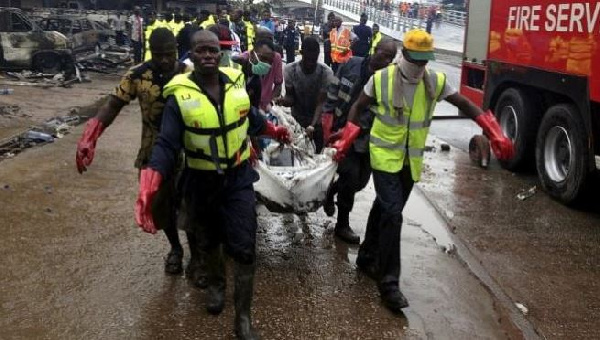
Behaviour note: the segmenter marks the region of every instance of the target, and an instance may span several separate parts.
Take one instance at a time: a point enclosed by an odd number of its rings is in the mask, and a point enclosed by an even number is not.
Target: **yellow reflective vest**
[[[249,123],[247,118],[250,108],[250,99],[245,89],[245,78],[242,72],[228,67],[222,67],[218,69],[230,79],[225,83],[223,108],[211,101],[190,77],[190,73],[177,75],[166,85],[163,91],[163,96],[173,95],[180,109],[185,126],[185,130],[183,138],[187,166],[192,169],[201,170],[220,171],[236,167],[249,158],[250,151],[247,133]]]
[[[253,45],[255,37],[255,29],[254,25],[251,21],[247,21],[243,20],[247,30],[247,50],[249,51],[253,50]]]
[[[403,108],[399,114],[393,105],[393,93],[396,89],[395,78],[397,65],[393,64],[376,72],[374,78],[375,104],[371,106],[371,111],[376,115],[370,133],[370,140],[369,144],[371,165],[374,170],[395,173],[401,171],[404,164],[410,164],[412,180],[419,181],[421,173],[425,144],[436,103],[445,85],[446,79],[446,74],[426,71],[424,78],[416,86],[412,107],[408,106],[404,99]],[[424,79],[434,86],[434,98],[430,99],[427,93]],[[408,151],[408,162],[405,158]]]
[[[371,46],[369,54],[372,55],[374,54],[376,48],[378,43],[381,41],[382,37],[380,32],[377,32],[372,38]]]

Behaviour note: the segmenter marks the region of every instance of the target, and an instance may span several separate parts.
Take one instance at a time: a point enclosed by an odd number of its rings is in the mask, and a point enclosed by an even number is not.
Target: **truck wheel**
[[[513,171],[521,169],[528,165],[533,166],[533,159],[536,131],[539,121],[539,114],[535,106],[535,100],[528,96],[526,92],[520,89],[514,88],[507,88],[500,96],[497,102],[494,113],[497,117],[504,134],[513,141],[515,149],[515,156],[509,161],[500,161],[503,168]]]
[[[549,108],[544,116],[537,135],[536,152],[536,164],[539,177],[543,188],[553,197],[567,204],[575,203],[576,199],[583,193],[588,174],[589,164],[587,134],[583,121],[576,107],[570,104],[559,104]]]

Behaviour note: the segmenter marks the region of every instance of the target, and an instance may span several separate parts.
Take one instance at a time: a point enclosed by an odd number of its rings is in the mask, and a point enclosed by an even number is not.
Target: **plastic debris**
[[[531,197],[537,193],[537,186],[534,186],[526,190],[523,190],[517,194],[516,198],[522,201],[523,201]]]
[[[450,145],[446,143],[442,143],[440,146],[441,150],[442,151],[446,152],[450,151]]]
[[[528,308],[524,305],[520,303],[515,303],[515,306],[520,310],[523,315],[527,315],[528,313]]]
[[[13,93],[14,91],[13,89],[9,88],[2,88],[4,89],[0,89],[0,95],[9,95]]]

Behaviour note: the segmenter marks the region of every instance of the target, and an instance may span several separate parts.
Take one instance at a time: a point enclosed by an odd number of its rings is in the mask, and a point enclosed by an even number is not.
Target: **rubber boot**
[[[253,329],[251,321],[251,305],[253,297],[254,276],[255,268],[255,264],[245,265],[236,262],[234,271],[235,283],[235,290],[234,294],[235,306],[235,315],[234,326],[236,337],[239,339],[248,340],[261,339]]]
[[[205,251],[201,250],[200,246],[197,242],[197,239],[194,233],[190,232],[186,232],[187,237],[191,255],[190,260],[186,269],[186,277],[197,287],[205,290],[208,286],[208,277],[206,265],[206,258],[207,256]]]
[[[337,223],[334,231],[335,235],[347,243],[352,244],[360,244],[360,236],[356,235],[349,225],[349,210],[338,207]]]
[[[335,213],[335,206],[334,197],[337,191],[337,182],[334,182],[330,187],[328,190],[326,195],[326,199],[323,205],[323,209],[327,216],[332,217]]]
[[[221,313],[224,308],[225,300],[225,289],[226,285],[225,276],[225,264],[221,246],[219,246],[207,252],[208,287],[207,290],[207,300],[206,309],[210,314],[217,315]]]

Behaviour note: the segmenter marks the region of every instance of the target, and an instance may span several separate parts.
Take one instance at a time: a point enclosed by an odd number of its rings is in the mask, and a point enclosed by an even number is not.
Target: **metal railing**
[[[426,28],[426,21],[421,18],[414,18],[401,16],[395,11],[389,12],[377,9],[373,6],[362,5],[359,1],[343,0],[324,0],[323,4],[340,10],[348,12],[357,16],[364,12],[368,15],[370,21],[378,24],[381,28],[385,28],[391,31],[398,32],[404,32],[416,28]]]
[[[447,23],[454,24],[460,26],[465,26],[467,18],[467,13],[463,11],[449,10],[447,10],[442,12],[442,20]]]

